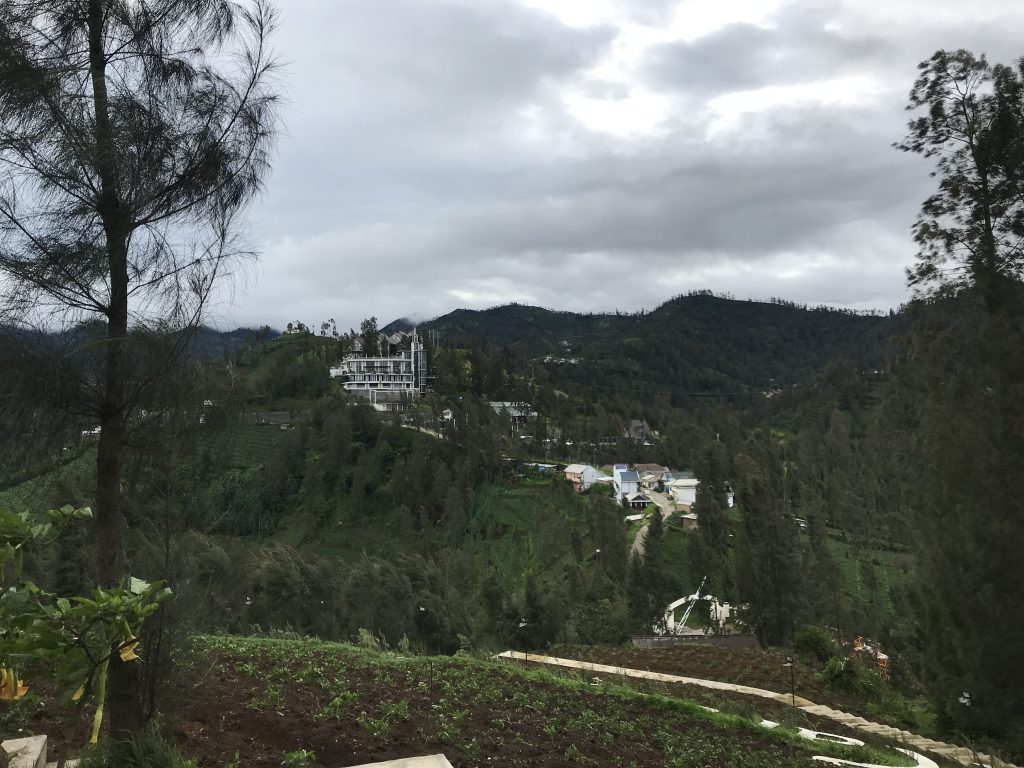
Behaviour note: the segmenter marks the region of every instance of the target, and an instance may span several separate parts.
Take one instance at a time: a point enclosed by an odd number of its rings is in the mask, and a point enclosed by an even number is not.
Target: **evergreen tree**
[[[806,553],[808,565],[805,570],[808,575],[807,586],[813,620],[817,623],[833,626],[844,627],[848,625],[845,619],[842,573],[828,545],[828,538],[826,516],[822,509],[818,507],[807,512],[807,527],[809,538],[809,547]]]
[[[909,470],[905,476],[913,525],[917,583],[914,610],[926,686],[946,721],[960,730],[1017,740],[1017,749],[1024,748],[1024,734],[1016,724],[1024,723],[1024,660],[1020,644],[1009,640],[1024,630],[1024,570],[1019,565],[1024,546],[1024,509],[1017,490],[1024,481],[1024,373],[1024,333],[1018,321],[1002,316],[979,317],[969,306],[943,307],[955,313],[955,322],[922,320],[895,375],[887,406],[897,461]],[[972,694],[970,708],[958,702],[963,690]]]
[[[738,544],[738,586],[742,600],[750,605],[749,620],[763,645],[783,645],[789,642],[795,629],[807,614],[797,529],[791,516],[786,515],[782,496],[781,463],[777,454],[763,438],[748,446],[757,458],[747,454],[737,457],[737,470],[739,475],[737,499],[743,521]]]
[[[728,507],[728,459],[725,445],[716,441],[708,445],[703,453],[698,470],[699,481],[693,511],[697,514],[699,527],[694,546],[694,570],[702,576],[707,576],[707,590],[721,599],[731,598],[733,591],[733,580],[730,559]]]
[[[937,191],[925,201],[914,231],[922,250],[910,284],[932,288],[931,294],[956,298],[917,306],[916,323],[890,389],[888,406],[897,463],[904,468],[918,561],[915,609],[926,684],[945,721],[960,730],[1001,737],[1024,751],[1024,661],[1016,638],[1024,628],[1024,570],[1018,565],[1024,546],[1024,508],[1016,492],[1024,478],[1024,330],[1020,321],[1024,313],[1024,244],[1024,60],[1016,68],[991,64],[962,49],[955,52],[940,51],[920,65],[921,73],[911,92],[909,108],[925,112],[910,122],[910,134],[898,148],[936,158]],[[958,701],[964,691],[971,694],[969,707]]]
[[[909,272],[910,284],[930,291],[969,288],[977,290],[989,311],[1005,310],[1014,300],[1024,268],[1024,173],[1024,59],[1015,67],[988,64],[987,60],[962,49],[953,52],[941,50],[919,65],[921,73],[911,91],[908,109],[925,113],[910,121],[908,137],[896,145],[899,149],[936,159],[937,191],[926,200],[913,230],[921,249],[916,267]]]
[[[100,425],[96,456],[95,531],[98,574],[102,586],[119,586],[128,575],[124,551],[124,467],[133,420],[147,394],[177,362],[197,329],[206,302],[231,258],[240,256],[236,223],[266,174],[275,126],[274,64],[268,57],[268,36],[274,24],[274,11],[266,2],[225,3],[214,0],[3,0],[0,4],[0,200],[0,264],[6,305],[28,324],[42,316],[47,322],[93,320],[94,335],[76,353],[77,366],[61,367],[59,359],[44,360],[52,369],[38,379],[56,387],[55,408],[87,414]],[[115,652],[109,670],[108,709],[114,734],[141,727],[134,666],[123,664]]]

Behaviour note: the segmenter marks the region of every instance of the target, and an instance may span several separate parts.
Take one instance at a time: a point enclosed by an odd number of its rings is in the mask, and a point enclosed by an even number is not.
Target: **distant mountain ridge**
[[[405,332],[413,330],[418,325],[410,319],[406,317],[402,317],[391,322],[379,329],[379,332],[383,334],[390,334],[398,332]]]
[[[420,326],[435,331],[447,344],[456,346],[482,342],[508,348],[528,359],[546,361],[560,379],[596,386],[595,382],[608,381],[610,386],[656,384],[670,390],[721,391],[732,388],[763,389],[797,383],[836,360],[872,368],[881,367],[891,349],[891,339],[907,325],[903,314],[873,315],[822,307],[808,308],[785,302],[743,301],[701,293],[677,297],[651,311],[634,314],[581,314],[513,304],[482,310],[458,309]]]

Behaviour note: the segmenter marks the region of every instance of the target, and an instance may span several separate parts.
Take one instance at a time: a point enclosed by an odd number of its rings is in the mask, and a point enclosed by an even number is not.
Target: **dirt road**
[[[667,520],[676,510],[676,505],[670,498],[663,494],[653,491],[645,491],[646,495],[656,504],[662,517],[663,522]],[[639,529],[636,535],[632,548],[632,552],[638,555],[642,558],[644,554],[644,542],[649,524]]]

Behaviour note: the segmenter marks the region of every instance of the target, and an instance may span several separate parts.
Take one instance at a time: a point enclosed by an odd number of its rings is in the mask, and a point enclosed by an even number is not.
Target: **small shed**
[[[686,513],[679,516],[680,523],[684,531],[696,530],[698,527],[698,516],[694,513]]]

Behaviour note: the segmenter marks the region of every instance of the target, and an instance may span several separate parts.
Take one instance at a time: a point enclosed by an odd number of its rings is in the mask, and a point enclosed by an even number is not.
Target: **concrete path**
[[[833,720],[854,729],[896,740],[905,746],[927,751],[965,766],[979,764],[993,768],[1019,768],[984,753],[976,753],[966,748],[929,739],[913,733],[882,724],[871,722],[857,716],[814,703],[797,695],[795,701],[796,707],[808,713]],[[499,658],[570,668],[616,676],[655,680],[661,682],[693,685],[765,698],[789,704],[793,701],[790,694],[782,694],[754,687],[647,671],[512,651],[507,651],[498,655]]]
[[[452,768],[451,764],[443,754],[437,754],[428,756],[408,758],[372,763],[362,764],[358,766],[353,766],[350,768]]]
[[[667,520],[676,510],[674,502],[663,494],[652,491],[645,491],[646,495],[655,503],[661,513],[663,522]],[[632,552],[638,555],[642,558],[644,554],[644,544],[649,523],[640,528],[636,534],[632,548]]]

